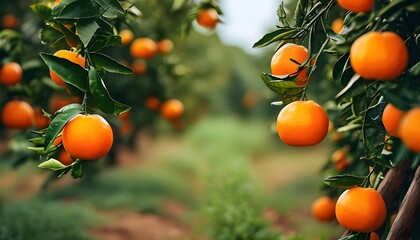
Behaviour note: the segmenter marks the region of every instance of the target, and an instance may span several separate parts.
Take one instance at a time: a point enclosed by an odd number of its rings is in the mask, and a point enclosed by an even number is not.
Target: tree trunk
[[[394,240],[409,239],[413,231],[416,221],[418,217],[420,205],[420,167],[418,167],[414,177],[408,190],[402,202],[401,207],[388,235],[387,240]]]

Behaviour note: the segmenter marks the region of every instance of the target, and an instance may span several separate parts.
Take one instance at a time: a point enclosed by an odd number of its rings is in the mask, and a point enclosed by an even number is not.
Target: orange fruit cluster
[[[390,135],[401,138],[402,142],[413,152],[420,153],[420,128],[418,128],[418,124],[420,121],[420,107],[413,108],[406,112],[399,109],[390,103],[385,107],[382,117],[382,121],[385,128]]]
[[[277,131],[280,138],[283,142],[291,146],[312,146],[321,142],[327,134],[329,125],[328,117],[324,109],[318,104],[310,100],[308,101],[295,101],[284,107],[280,112],[277,119]]]

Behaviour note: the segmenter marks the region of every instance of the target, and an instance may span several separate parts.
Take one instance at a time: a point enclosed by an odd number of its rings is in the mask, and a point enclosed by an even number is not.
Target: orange
[[[388,103],[384,109],[382,116],[382,122],[384,126],[387,131],[391,136],[398,137],[398,130],[400,122],[405,113],[405,111],[400,110],[390,103]]]
[[[46,128],[49,124],[51,120],[48,117],[44,116],[41,108],[38,107],[34,109],[35,117],[35,119],[34,124],[36,128],[41,129]]]
[[[57,111],[63,107],[72,103],[81,103],[82,100],[81,97],[75,96],[77,97],[66,97],[59,95],[55,95],[51,98],[50,103],[50,107],[53,112],[55,112]]]
[[[133,134],[133,125],[130,121],[126,120],[123,120],[119,128],[119,131],[121,135],[127,136],[131,134]]]
[[[62,135],[58,135],[60,136],[57,136],[54,140],[52,144],[54,146],[56,146],[62,143]]]
[[[128,120],[126,119],[130,118],[131,114],[131,111],[128,111],[124,112],[118,115],[118,118],[121,120]]]
[[[297,73],[299,68],[300,64],[304,62],[308,59],[309,55],[308,54],[308,50],[303,46],[298,45],[290,43],[288,43],[279,48],[278,50],[273,56],[271,62],[271,70],[273,75],[291,75],[292,77],[296,76],[299,81],[306,81],[306,74],[307,70],[306,66],[300,73]],[[290,60],[293,59],[294,61]]]
[[[371,232],[369,240],[380,240],[380,239],[379,235],[375,232]]]
[[[163,39],[157,43],[159,53],[163,54],[167,54],[172,51],[173,47],[174,47],[173,42],[169,39]]]
[[[66,59],[84,68],[85,66],[85,59],[80,55],[78,53],[66,50],[60,50],[55,53],[54,52],[54,56]],[[50,76],[53,81],[58,85],[63,86],[65,86],[65,82],[55,73],[51,70],[50,71]]]
[[[131,44],[130,48],[130,52],[133,58],[142,58],[147,59],[151,58],[155,56],[158,50],[158,49],[157,45],[155,41],[149,38],[138,38]]]
[[[147,69],[147,66],[145,61],[140,59],[139,59],[135,61],[134,61],[131,66],[131,67],[134,72],[134,74],[139,75],[141,75],[145,73]]]
[[[342,149],[339,149],[332,153],[331,158],[335,166],[335,167],[338,171],[342,171],[348,166],[349,162],[348,157],[346,151]]]
[[[312,203],[311,210],[312,214],[314,218],[320,221],[329,221],[335,218],[335,207],[336,201],[327,196],[322,196],[318,198]]]
[[[160,110],[161,115],[166,119],[170,120],[174,120],[178,118],[182,115],[184,111],[184,107],[182,102],[176,99],[172,99],[163,103]]]
[[[400,124],[399,131],[399,135],[404,144],[412,151],[418,153],[420,153],[420,130],[419,126],[420,120],[420,107],[416,107],[408,111],[402,119]]]
[[[328,131],[329,122],[328,117],[325,111],[321,106],[314,102],[309,100],[310,101],[295,101],[284,107],[280,112],[277,119],[277,131],[279,136],[283,142],[291,146],[311,146],[320,143],[325,137]]]
[[[62,140],[64,148],[72,157],[84,160],[94,160],[103,157],[108,153],[112,146],[113,140],[113,132],[107,121],[99,115],[94,114],[92,115],[84,115],[78,114],[64,126],[62,134]]]
[[[17,27],[19,23],[18,19],[12,14],[8,13],[10,14],[5,14],[2,19],[2,23],[4,28],[11,29],[13,29]]]
[[[20,65],[18,63],[14,62],[8,62],[3,65],[0,69],[0,83],[6,85],[14,85],[18,83],[22,80],[22,69]]]
[[[343,192],[337,200],[336,209],[336,216],[339,223],[348,230],[366,233],[372,232],[379,228],[383,224],[386,219],[387,211],[384,200],[379,192],[371,188],[354,187]]]
[[[408,63],[408,50],[402,38],[398,35],[392,32],[369,32],[358,38],[352,45],[350,51],[350,62],[354,71],[365,79],[382,80],[386,81],[395,79],[405,71]]]
[[[73,163],[74,161],[70,155],[64,150],[62,150],[59,154],[58,159],[61,163],[65,165],[69,165]]]
[[[121,42],[123,45],[127,45],[133,41],[134,37],[133,33],[132,31],[128,29],[123,29],[125,30],[120,31],[119,35],[121,38]]]
[[[151,96],[147,98],[146,97],[145,103],[146,107],[151,110],[154,110],[155,111],[159,109],[161,102],[157,97]]]
[[[331,26],[332,30],[336,33],[338,34],[344,27],[344,23],[342,18],[338,18],[334,20]]]
[[[1,115],[2,121],[4,126],[8,128],[12,128],[24,130],[30,128],[34,122],[35,114],[33,109],[31,105],[25,101],[15,100],[10,101],[3,107]]]
[[[337,0],[337,2],[343,9],[351,11],[356,13],[363,12],[370,12],[374,4],[374,0]]]
[[[59,4],[61,1],[62,0],[55,0],[54,6]]]
[[[197,23],[201,26],[205,28],[212,29],[214,29],[217,24],[219,21],[219,16],[217,11],[213,8],[208,8],[210,9],[205,9],[200,11],[197,16],[196,19]]]

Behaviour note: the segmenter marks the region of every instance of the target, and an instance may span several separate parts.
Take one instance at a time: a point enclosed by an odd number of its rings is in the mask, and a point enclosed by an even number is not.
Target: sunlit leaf
[[[52,158],[38,165],[39,168],[49,169],[54,171],[59,170],[61,170],[68,167],[66,166],[59,161],[55,159]]]

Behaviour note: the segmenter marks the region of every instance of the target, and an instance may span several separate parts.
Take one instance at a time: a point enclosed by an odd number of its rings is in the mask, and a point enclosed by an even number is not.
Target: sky
[[[222,41],[226,44],[240,47],[247,52],[253,54],[258,54],[262,49],[252,49],[253,44],[269,31],[273,30],[278,21],[276,13],[280,0],[223,0],[225,1],[220,1],[222,10],[224,14],[222,19],[224,23],[217,26],[217,31]]]

